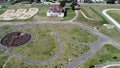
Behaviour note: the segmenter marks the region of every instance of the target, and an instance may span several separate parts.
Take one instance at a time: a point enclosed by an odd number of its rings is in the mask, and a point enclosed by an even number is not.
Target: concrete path
[[[107,11],[118,10],[120,10],[120,9],[110,8],[112,9],[106,9],[102,11],[102,14],[109,20],[119,29],[120,29],[120,24],[110,16],[107,14]]]
[[[113,66],[119,66],[120,68],[120,62],[107,62],[105,63],[104,63],[95,67],[96,68],[107,68]]]
[[[90,18],[87,16],[86,16],[84,12],[80,10],[81,13],[84,17],[85,18],[89,20],[95,20],[91,18]]]

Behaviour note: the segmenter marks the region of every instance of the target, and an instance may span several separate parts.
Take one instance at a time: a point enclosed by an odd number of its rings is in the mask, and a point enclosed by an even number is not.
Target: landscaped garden
[[[68,40],[66,37],[69,37],[77,42],[85,43],[97,41],[97,37],[93,35],[92,35],[85,30],[83,30],[77,26],[75,25],[63,25],[65,24],[57,25],[43,25],[31,24],[33,25],[29,25],[13,26],[8,26],[10,25],[2,26],[1,29],[2,32],[1,35],[4,35],[0,37],[2,38],[7,34],[11,32],[18,31],[27,32],[31,34],[33,38],[32,37],[31,41],[26,44],[25,45],[16,47],[9,50],[9,53],[16,53],[21,54],[25,57],[31,60],[35,60],[38,61],[48,59],[48,58],[54,56],[57,51],[59,47],[59,45],[57,41],[56,32],[58,32],[60,36],[65,36],[67,36],[63,38],[61,37],[61,41],[63,45],[63,49],[61,53],[55,60],[50,63],[45,64],[41,65],[30,65],[24,62],[18,58],[14,57],[10,59],[7,63],[6,67],[13,67],[13,63],[16,66],[22,67],[26,66],[25,67],[31,66],[29,67],[39,66],[43,68],[50,66],[48,67],[51,68],[58,67],[62,67],[65,65],[63,64],[68,64],[70,62],[74,60],[78,57],[79,57],[83,54],[89,50],[89,46],[85,45],[78,45]]]
[[[119,62],[120,60],[120,53],[119,55],[120,50],[117,48],[109,44],[107,44],[103,46],[96,54],[91,57],[86,61],[82,64],[77,67],[78,68],[92,68],[90,67],[94,66],[105,63],[106,62]]]

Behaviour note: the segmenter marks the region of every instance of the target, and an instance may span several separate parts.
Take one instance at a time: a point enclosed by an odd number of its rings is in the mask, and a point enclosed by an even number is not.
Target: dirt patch
[[[3,46],[8,47],[14,47],[22,45],[28,42],[31,38],[31,34],[24,32],[13,32],[6,35],[6,36],[2,38],[1,43]]]

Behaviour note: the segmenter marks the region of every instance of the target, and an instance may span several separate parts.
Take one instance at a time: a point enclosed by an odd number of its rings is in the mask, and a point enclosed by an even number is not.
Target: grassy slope
[[[99,5],[95,4],[89,5],[91,4],[87,5],[81,5],[81,8],[85,9],[84,10],[86,15],[96,20],[94,21],[93,21],[85,19],[81,13],[79,13],[79,16],[76,21],[86,24],[90,26],[94,26],[92,27],[96,26],[100,31],[101,32],[106,35],[110,36],[110,37],[115,39],[116,40],[120,41],[119,35],[120,33],[117,29],[113,28],[115,29],[108,29],[104,27],[103,26],[104,23],[109,23],[106,19],[102,14],[102,10],[109,8],[120,8],[119,6],[120,6],[120,5],[106,5],[103,4]],[[96,18],[94,18],[95,16]],[[97,18],[97,20],[95,19]]]
[[[3,65],[6,61],[8,57],[9,56],[1,56],[0,59],[0,68],[2,68]],[[5,52],[0,50],[0,55],[4,53]]]
[[[77,67],[80,68],[89,68],[89,66],[94,65],[98,65],[106,62],[109,61],[117,62],[120,61],[120,53],[119,55],[120,49],[118,49],[115,47],[109,44],[107,44],[101,48],[97,53],[90,58],[84,63]],[[118,57],[116,59],[113,57]],[[91,64],[91,62],[92,62],[92,63]]]
[[[119,23],[120,23],[120,10],[114,10],[112,11],[108,11],[107,13],[114,19]]]

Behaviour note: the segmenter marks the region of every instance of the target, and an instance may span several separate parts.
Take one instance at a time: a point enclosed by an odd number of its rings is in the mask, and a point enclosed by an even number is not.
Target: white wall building
[[[53,5],[53,7],[52,5],[46,14],[48,17],[64,17],[65,13],[65,8],[59,5]]]

